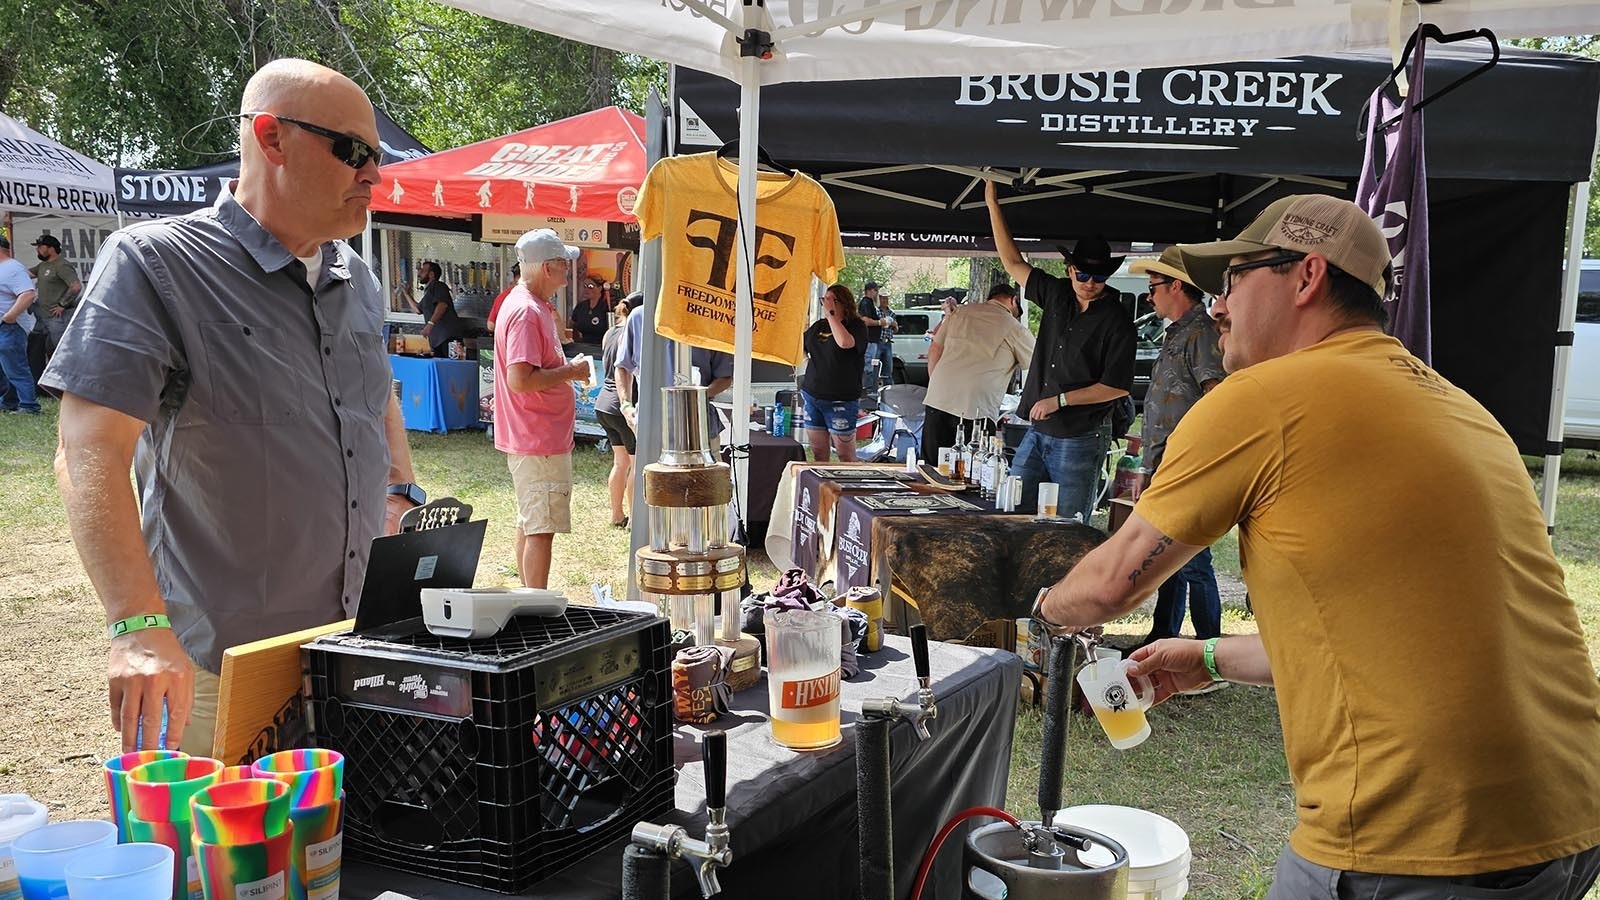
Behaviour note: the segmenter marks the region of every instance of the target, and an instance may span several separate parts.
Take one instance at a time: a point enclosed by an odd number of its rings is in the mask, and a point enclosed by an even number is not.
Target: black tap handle
[[[916,675],[920,679],[926,679],[931,677],[926,626],[921,623],[910,627],[909,631]]]
[[[726,733],[721,730],[712,730],[704,735],[702,748],[705,771],[706,793],[706,804],[708,809],[726,808],[726,780],[727,748]]]

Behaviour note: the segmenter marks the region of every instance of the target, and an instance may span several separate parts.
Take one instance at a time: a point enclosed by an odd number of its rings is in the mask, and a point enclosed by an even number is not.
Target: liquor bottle
[[[965,435],[965,424],[959,422],[954,447],[954,457],[952,465],[952,480],[959,484],[966,480],[968,472],[966,466],[967,460],[964,453],[966,440]]]
[[[998,498],[999,492],[999,485],[1007,479],[1008,473],[1008,467],[1004,451],[1004,439],[995,435],[991,440],[991,455],[994,462],[990,495]]]
[[[975,452],[974,461],[974,466],[980,497],[987,500],[991,497],[993,465],[988,445],[986,441],[979,444]]]

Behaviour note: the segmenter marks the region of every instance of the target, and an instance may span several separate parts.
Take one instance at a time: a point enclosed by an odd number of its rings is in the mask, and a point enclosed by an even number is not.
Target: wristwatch
[[[403,496],[417,506],[424,505],[427,501],[427,496],[424,490],[413,482],[389,484],[387,488],[387,494]]]
[[[1053,622],[1046,617],[1043,611],[1043,602],[1052,586],[1045,586],[1039,590],[1030,613],[1030,618],[1039,623],[1052,635],[1061,635],[1073,633],[1074,629]]]

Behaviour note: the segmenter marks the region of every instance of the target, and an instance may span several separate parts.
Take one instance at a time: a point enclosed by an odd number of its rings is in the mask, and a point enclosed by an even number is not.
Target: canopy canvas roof
[[[535,217],[566,217],[627,223],[634,222],[633,206],[647,170],[643,118],[613,106],[417,159],[381,167],[382,183],[374,188],[372,212],[462,218],[486,214]]]
[[[114,215],[111,168],[61,144],[13,118],[0,114],[0,209],[86,213]]]

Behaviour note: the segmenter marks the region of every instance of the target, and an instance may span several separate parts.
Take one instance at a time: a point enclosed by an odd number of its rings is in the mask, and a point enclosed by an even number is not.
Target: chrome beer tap
[[[706,800],[709,823],[703,840],[692,838],[682,826],[658,825],[642,822],[635,825],[631,837],[633,845],[670,859],[689,859],[693,861],[703,897],[710,898],[721,891],[717,870],[731,864],[733,855],[730,845],[731,832],[726,822],[726,772],[727,748],[725,731],[706,732],[702,743],[706,786]],[[647,891],[644,896],[651,897],[656,895]],[[660,896],[667,896],[668,892],[663,890]],[[629,880],[625,877],[625,889]]]
[[[895,697],[890,697],[864,700],[862,706],[862,716],[885,719],[904,718],[910,721],[919,739],[926,740],[932,738],[927,726],[927,721],[937,718],[937,708],[931,684],[926,625],[912,625],[909,631],[916,675],[919,687],[916,702],[907,702]]]

